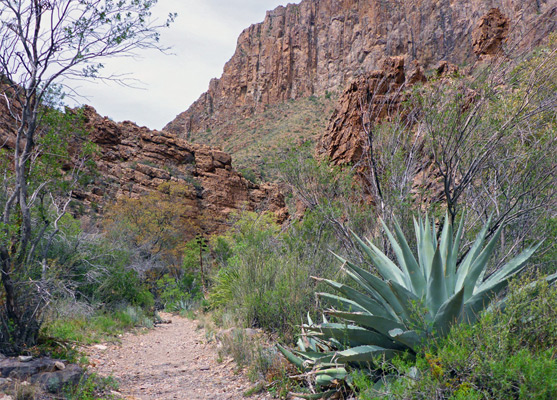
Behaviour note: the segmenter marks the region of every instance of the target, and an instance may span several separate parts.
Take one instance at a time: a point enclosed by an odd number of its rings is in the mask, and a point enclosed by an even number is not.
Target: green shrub
[[[103,311],[98,311],[93,315],[88,317],[84,316],[77,316],[73,318],[56,319],[45,323],[41,332],[42,340],[54,340],[60,342],[67,342],[75,344],[90,344],[112,339],[125,330],[137,327],[145,327],[149,328],[153,326],[152,318],[150,317],[139,307],[127,306],[127,307],[115,310]]]
[[[244,213],[237,219],[228,235],[213,239],[212,244],[214,254],[220,268],[213,276],[209,299],[210,306],[216,311],[217,318],[221,320],[231,319],[241,326],[262,328],[269,332],[276,333],[288,341],[292,341],[295,328],[305,314],[316,307],[314,296],[316,285],[310,276],[317,273],[329,276],[335,271],[333,257],[325,250],[331,238],[330,231],[325,228],[321,229],[322,239],[317,244],[303,241],[300,237],[309,237],[318,232],[322,221],[309,217],[301,222],[294,224],[288,232],[282,232],[269,215],[259,216],[253,213]]]
[[[141,281],[138,273],[134,270],[119,266],[113,266],[106,269],[106,273],[102,277],[100,284],[95,291],[95,299],[109,305],[113,305],[130,304],[145,308],[151,308],[154,304],[154,300],[153,296],[144,286]]]
[[[177,311],[181,311],[190,307],[193,302],[202,299],[201,291],[195,274],[189,273],[183,273],[181,279],[174,278],[167,274],[157,281],[157,290],[159,297],[159,299],[165,309],[172,312]]]
[[[106,377],[102,377],[95,374],[84,375],[77,386],[72,387],[71,385],[64,390],[65,398],[68,400],[103,400],[116,399],[116,396],[112,392],[118,389],[118,383],[112,376]]]

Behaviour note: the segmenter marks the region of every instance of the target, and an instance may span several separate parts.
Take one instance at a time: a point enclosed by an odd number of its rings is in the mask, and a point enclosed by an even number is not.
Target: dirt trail
[[[113,375],[120,383],[119,391],[126,399],[143,400],[168,400],[173,399],[190,400],[213,399],[217,400],[232,399],[243,399],[243,393],[253,385],[243,376],[235,373],[235,364],[230,360],[225,360],[221,363],[217,362],[218,355],[215,343],[208,343],[204,330],[198,329],[195,321],[168,314],[161,314],[173,323],[159,325],[143,334],[126,333],[121,339],[121,343],[107,344],[106,349],[102,346],[93,346],[87,349],[91,361],[94,366],[90,370],[104,376]],[[251,398],[264,398],[263,394]]]

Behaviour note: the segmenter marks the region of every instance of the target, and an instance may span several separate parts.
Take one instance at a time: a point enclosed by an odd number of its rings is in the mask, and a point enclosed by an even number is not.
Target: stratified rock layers
[[[263,110],[266,104],[280,103],[292,99],[339,90],[358,76],[380,68],[385,58],[393,56],[405,56],[408,65],[414,60],[427,69],[443,60],[456,64],[473,63],[480,53],[490,51],[490,46],[497,46],[497,41],[483,48],[482,36],[488,36],[493,30],[504,34],[508,41],[526,47],[536,43],[557,25],[557,4],[554,0],[324,0],[305,0],[298,4],[293,4],[270,11],[262,23],[256,24],[243,31],[239,38],[235,54],[225,66],[222,77],[211,81],[209,88],[191,107],[166,126],[164,130],[195,140],[197,132],[213,131],[217,135],[231,115],[246,115]],[[510,20],[510,25],[485,25],[481,35],[472,34],[480,19],[494,8],[498,8],[501,15]]]
[[[231,155],[216,149],[203,145],[191,144],[169,133],[150,130],[130,122],[116,123],[97,114],[93,108],[87,106],[84,113],[87,127],[91,133],[90,140],[99,146],[96,162],[100,178],[91,190],[75,195],[86,203],[102,205],[115,198],[122,196],[136,197],[157,189],[162,183],[173,182],[190,188],[183,198],[176,200],[188,206],[189,214],[182,217],[190,221],[192,226],[202,226],[205,232],[213,233],[223,229],[231,212],[243,210],[269,211],[275,213],[276,218],[280,223],[288,216],[282,195],[276,186],[269,184],[256,185],[244,178],[231,167]]]

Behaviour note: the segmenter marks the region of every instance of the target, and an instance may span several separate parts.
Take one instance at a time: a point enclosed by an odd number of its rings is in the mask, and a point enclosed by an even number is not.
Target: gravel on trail
[[[86,349],[91,365],[89,370],[103,376],[111,375],[119,381],[119,392],[127,400],[197,400],[212,399],[216,400],[235,399],[244,399],[244,393],[254,385],[242,373],[238,373],[235,363],[230,358],[218,363],[217,345],[213,342],[209,342],[203,329],[197,329],[197,322],[174,315],[161,313],[162,318],[172,322],[160,325],[143,333],[126,333],[120,339],[120,343],[90,346]],[[262,393],[249,398],[254,399],[269,398],[266,394]]]

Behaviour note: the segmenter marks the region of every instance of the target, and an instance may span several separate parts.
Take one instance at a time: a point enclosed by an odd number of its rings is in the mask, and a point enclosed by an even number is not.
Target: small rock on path
[[[208,399],[215,400],[244,399],[243,395],[252,385],[243,374],[235,373],[236,365],[230,360],[219,363],[216,345],[207,341],[204,330],[197,328],[197,322],[169,314],[160,314],[165,319],[170,319],[172,323],[160,325],[144,334],[125,334],[121,339],[121,344],[108,344],[106,349],[102,350],[97,346],[91,346],[87,350],[92,366],[90,370],[104,376],[112,375],[120,382],[119,392],[128,400],[203,400]],[[264,399],[268,397],[264,394],[260,394],[250,398]]]

